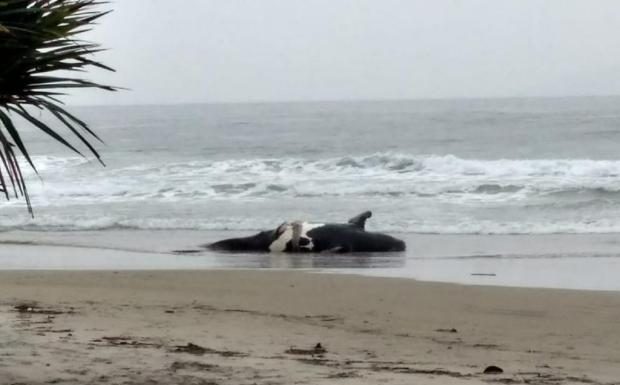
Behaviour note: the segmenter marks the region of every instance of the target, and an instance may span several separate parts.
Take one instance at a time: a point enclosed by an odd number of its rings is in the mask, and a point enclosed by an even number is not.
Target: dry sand
[[[0,272],[0,384],[275,384],[461,384],[494,383],[514,384],[601,384],[620,383],[620,293],[463,286],[394,279],[277,271],[127,272],[5,272]],[[482,374],[489,364],[503,368],[502,374]]]

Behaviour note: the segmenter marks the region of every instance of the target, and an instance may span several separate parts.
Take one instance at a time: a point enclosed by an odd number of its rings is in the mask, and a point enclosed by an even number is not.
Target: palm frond
[[[19,117],[78,154],[83,155],[67,138],[57,132],[46,122],[29,112],[29,108],[35,108],[48,113],[65,127],[102,163],[99,154],[91,143],[91,139],[100,140],[87,124],[67,111],[58,97],[64,95],[65,91],[76,88],[96,88],[114,92],[117,88],[96,83],[88,80],[66,75],[71,72],[83,72],[90,66],[112,71],[110,67],[93,60],[92,56],[102,50],[99,45],[78,39],[79,35],[90,29],[96,21],[109,12],[100,10],[107,2],[95,0],[0,0],[0,193],[7,199],[21,196],[25,198],[29,212],[33,211],[18,160],[20,154],[36,173],[36,168],[14,122],[14,117]]]

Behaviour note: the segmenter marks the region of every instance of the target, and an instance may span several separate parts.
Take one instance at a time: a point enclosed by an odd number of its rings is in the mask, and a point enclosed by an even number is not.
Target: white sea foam
[[[43,184],[32,183],[33,197],[38,204],[52,204],[139,201],[170,201],[226,199],[257,199],[281,196],[317,197],[324,196],[381,196],[386,198],[410,195],[436,197],[457,202],[486,200],[490,201],[524,199],[531,196],[562,193],[587,193],[602,195],[620,193],[620,161],[592,160],[480,160],[464,159],[453,156],[416,156],[388,153],[379,153],[367,156],[334,158],[319,160],[295,158],[263,159],[236,159],[213,161],[192,161],[181,163],[146,164],[124,167],[102,168],[78,158],[64,158],[46,157],[34,160],[42,176]]]
[[[3,220],[0,231],[14,230],[37,231],[96,231],[125,229],[134,230],[185,230],[253,232],[276,228],[278,223],[282,218],[273,217],[253,218],[232,217],[228,218],[206,218],[199,221],[181,217],[171,218],[133,218],[112,216],[92,218],[88,218],[78,215],[42,215],[33,220],[25,217],[12,220]],[[450,234],[545,234],[620,233],[620,222],[609,218],[595,221],[586,220],[581,222],[563,221],[515,221],[507,222],[487,220],[464,220],[460,222],[449,223],[438,220],[390,218],[375,221],[368,231],[379,231],[395,233]]]
[[[163,161],[104,167],[77,157],[38,157],[34,159],[42,180],[30,179],[29,187],[37,215],[34,221],[21,213],[23,203],[12,201],[3,205],[0,215],[0,229],[73,230],[99,230],[115,228],[157,229],[255,230],[273,227],[292,216],[284,210],[314,214],[311,220],[331,219],[335,210],[343,216],[356,214],[348,210],[362,210],[380,207],[382,213],[371,222],[383,231],[440,233],[547,233],[620,232],[620,161],[575,159],[501,160],[465,159],[450,155],[411,155],[399,153],[377,153],[364,156],[320,159],[296,158],[276,158],[175,161],[167,163]],[[240,205],[257,211],[244,212]]]

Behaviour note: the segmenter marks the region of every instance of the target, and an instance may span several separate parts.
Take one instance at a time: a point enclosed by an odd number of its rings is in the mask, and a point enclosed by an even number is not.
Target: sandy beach
[[[0,272],[0,384],[102,383],[107,384],[455,384],[501,383],[558,384],[605,384],[620,383],[620,333],[616,332],[620,313],[620,293],[606,292],[468,286],[399,279],[283,271],[189,271],[114,272],[24,271]],[[483,374],[491,364],[503,369],[503,373]]]
[[[0,385],[514,385],[620,385],[620,33],[620,1],[422,1],[210,1],[0,0]]]

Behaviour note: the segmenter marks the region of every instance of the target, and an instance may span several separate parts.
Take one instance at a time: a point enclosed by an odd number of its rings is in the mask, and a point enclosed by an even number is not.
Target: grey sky
[[[109,95],[104,92],[83,92],[69,99],[74,104],[109,104],[256,101],[381,99],[581,95],[620,94],[620,1],[611,0],[238,0],[118,0],[110,6],[114,9],[88,37],[111,49],[98,58],[118,69],[116,74],[90,73],[93,79],[127,87],[132,90]]]

